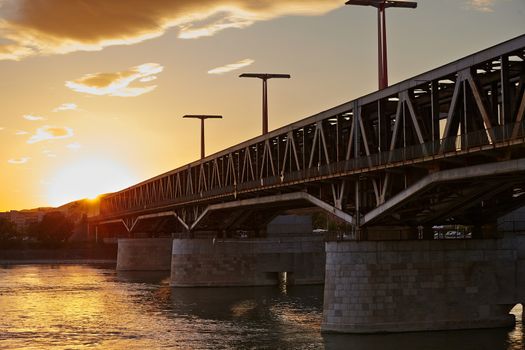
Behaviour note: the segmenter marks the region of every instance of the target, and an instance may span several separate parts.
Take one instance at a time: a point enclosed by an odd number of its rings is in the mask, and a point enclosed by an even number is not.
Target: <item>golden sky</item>
[[[375,90],[377,85],[376,68],[376,14],[373,8],[344,6],[344,0],[202,0],[198,1],[142,0],[0,0],[0,90],[2,99],[0,113],[0,211],[62,204],[69,201],[123,188],[196,159],[199,155],[199,126],[197,122],[180,118],[185,114],[222,114],[224,119],[207,121],[207,150],[209,154],[258,135],[260,131],[260,82],[237,78],[243,72],[290,73],[293,79],[270,82],[270,129],[274,129]],[[389,9],[387,16],[390,82],[394,83],[466,55],[525,33],[525,0],[420,0],[417,10]]]

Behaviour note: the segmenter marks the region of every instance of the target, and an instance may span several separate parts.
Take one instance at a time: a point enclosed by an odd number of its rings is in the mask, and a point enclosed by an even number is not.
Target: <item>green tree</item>
[[[9,220],[5,218],[0,218],[0,241],[5,241],[13,239],[17,237],[18,232],[15,224]]]
[[[74,226],[74,223],[61,212],[52,212],[46,213],[41,221],[32,225],[29,229],[31,235],[43,243],[61,243],[66,241],[72,234]]]

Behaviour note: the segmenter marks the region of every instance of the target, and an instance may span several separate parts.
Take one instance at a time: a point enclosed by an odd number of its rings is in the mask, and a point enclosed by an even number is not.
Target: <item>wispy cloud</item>
[[[43,141],[57,139],[62,139],[72,137],[74,134],[73,129],[68,127],[64,127],[50,126],[47,125],[37,129],[36,133],[28,139],[27,143],[32,144]]]
[[[66,146],[68,149],[73,150],[77,150],[81,148],[82,147],[80,143],[76,142],[72,143],[71,143]]]
[[[149,76],[139,79],[140,82],[149,82],[157,79],[157,77],[155,76]]]
[[[32,115],[28,114],[24,115],[23,114],[23,118],[27,120],[32,121],[44,120],[45,118],[41,116]]]
[[[80,78],[73,81],[68,81],[64,84],[69,88],[78,92],[96,95],[100,96],[104,95],[126,97],[132,97],[141,95],[152,91],[158,86],[154,85],[148,85],[140,86],[140,78],[141,79],[153,77],[163,71],[163,66],[156,63],[146,63],[123,71],[111,73],[101,73],[87,74]],[[133,86],[136,84],[139,86]]]
[[[235,63],[229,64],[209,70],[208,73],[211,74],[222,74],[236,70],[246,67],[256,62],[252,59],[244,59]]]
[[[17,130],[15,133],[15,135],[24,135],[28,134],[28,132],[24,130]]]
[[[77,104],[73,103],[64,103],[62,104],[54,109],[53,108],[53,112],[57,112],[71,110],[75,110],[78,108]]]
[[[494,11],[493,7],[496,0],[468,0],[468,5],[467,3],[468,8],[476,10],[482,12],[492,12]]]
[[[258,0],[176,0],[133,0],[119,1],[97,0],[1,0],[2,8],[0,16],[0,35],[5,43],[0,45],[0,59],[16,60],[30,56],[39,55],[60,54],[77,51],[92,51],[115,45],[130,45],[161,36],[171,28],[178,28],[180,38],[195,38],[213,35],[228,28],[244,28],[256,22],[268,20],[287,15],[319,15],[342,6],[341,0]]]
[[[4,127],[0,127],[0,131],[4,130],[5,128]]]
[[[31,158],[27,157],[23,157],[19,158],[9,159],[7,162],[10,164],[24,164],[28,162]]]

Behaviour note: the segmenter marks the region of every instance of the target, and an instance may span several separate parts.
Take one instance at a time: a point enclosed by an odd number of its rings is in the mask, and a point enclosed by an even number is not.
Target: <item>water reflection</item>
[[[166,271],[117,271],[116,274],[117,280],[121,282],[136,283],[159,284],[169,284],[170,272]]]
[[[448,332],[429,332],[382,335],[348,335],[320,334],[323,286],[289,286],[285,289],[275,287],[243,288],[170,288],[168,273],[117,273],[111,268],[80,266],[18,266],[0,270],[0,349],[143,349],[176,348],[207,349],[243,348],[346,349],[360,350],[371,349],[466,349],[515,350],[523,348],[523,332],[521,318],[514,329],[498,329]],[[513,311],[521,316],[521,307]]]
[[[335,349],[370,350],[382,349],[403,350],[413,348],[417,344],[426,350],[458,349],[467,350],[485,350],[507,349],[506,343],[508,336],[508,331],[500,329],[491,329],[487,330],[477,330],[434,332],[403,333],[395,334],[373,335],[323,335],[324,342],[326,349]]]
[[[522,325],[522,309],[521,305],[517,305],[512,311],[516,318],[516,327],[510,329],[493,329],[446,331],[403,333],[395,334],[369,335],[353,335],[323,334],[325,349],[336,349],[369,350],[382,349],[403,350],[411,348],[416,344],[421,348],[428,350],[440,350],[444,349],[451,350],[495,350],[499,349],[518,350],[523,349],[523,343],[524,335]]]

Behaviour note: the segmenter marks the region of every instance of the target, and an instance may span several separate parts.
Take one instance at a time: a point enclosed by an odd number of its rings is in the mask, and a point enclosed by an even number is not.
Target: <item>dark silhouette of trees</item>
[[[66,242],[73,232],[74,223],[61,212],[55,211],[57,212],[50,212],[45,214],[42,220],[38,223],[32,224],[29,228],[29,234],[41,242],[53,244]]]
[[[18,234],[17,229],[15,224],[9,220],[5,218],[0,218],[0,241],[6,241],[11,240],[17,238]]]

